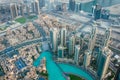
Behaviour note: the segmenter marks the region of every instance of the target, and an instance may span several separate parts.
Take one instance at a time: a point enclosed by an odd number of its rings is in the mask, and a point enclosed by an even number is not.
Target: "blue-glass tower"
[[[94,19],[96,20],[101,18],[101,8],[102,8],[100,5],[96,5],[94,11]]]
[[[75,4],[76,6],[75,0],[69,0],[69,10],[71,11],[75,11]]]

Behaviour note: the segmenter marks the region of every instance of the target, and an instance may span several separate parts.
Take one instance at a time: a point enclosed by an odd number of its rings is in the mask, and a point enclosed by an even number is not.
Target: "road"
[[[18,44],[14,46],[12,46],[13,48],[17,50],[18,49],[25,46],[32,44],[43,42],[47,42],[43,40],[45,39],[42,39],[38,38],[38,39],[29,40],[25,42]],[[4,55],[6,50],[9,49],[9,47],[4,50],[2,51],[0,51],[0,56]],[[48,40],[49,40],[49,38],[45,38]]]
[[[40,38],[35,39],[26,41],[22,43],[18,44],[14,46],[12,46],[13,48],[17,50],[18,48],[32,44],[43,42],[45,42],[49,40],[49,38],[46,38],[46,34],[44,30],[41,26],[34,22],[33,25],[34,23],[34,25],[42,36],[43,38],[42,39]],[[4,55],[6,50],[10,48],[6,48],[5,50],[1,51],[0,52],[0,56]]]
[[[117,72],[117,68],[115,68],[113,63],[111,61],[109,65],[109,66],[111,70],[115,73]]]
[[[51,47],[49,43],[47,42],[51,39],[47,38],[46,39],[46,34],[43,28],[38,24],[34,22],[33,23],[33,24],[37,29],[42,36],[43,38],[44,44],[43,42],[42,47],[44,50],[42,51],[47,51],[45,50],[51,51]]]
[[[21,27],[26,26],[27,23],[25,23],[14,27],[13,28],[9,27],[11,31],[12,30],[18,29],[18,27]],[[7,29],[5,30],[0,32],[0,36],[2,36],[6,34]]]
[[[61,15],[57,13],[49,12],[51,13],[46,13],[52,15],[53,15],[53,16],[61,18],[63,20],[68,21],[66,22],[70,24],[74,22],[79,23],[83,23],[85,22],[75,19],[73,19],[69,17],[62,15]],[[88,16],[83,16],[86,17]]]
[[[47,41],[46,34],[43,28],[38,24],[34,22],[33,23],[33,24],[42,36],[44,41]]]
[[[16,49],[17,49],[21,47],[26,46],[32,44],[39,43],[45,41],[43,39],[37,38],[39,39],[35,39],[24,42],[19,44],[13,47]]]

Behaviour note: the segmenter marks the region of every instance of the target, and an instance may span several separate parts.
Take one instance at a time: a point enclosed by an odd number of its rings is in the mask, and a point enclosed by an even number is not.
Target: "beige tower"
[[[12,19],[16,18],[18,15],[17,5],[12,3],[11,5],[10,3],[10,10]]]
[[[52,45],[52,51],[55,52],[57,51],[58,47],[58,31],[55,27],[54,29],[50,29],[50,37]]]
[[[75,64],[79,65],[79,59],[80,49],[80,45],[76,45],[75,47],[75,51],[74,60]]]
[[[66,36],[67,32],[66,28],[62,28],[60,34],[60,38],[61,42],[60,45],[66,47]]]
[[[92,52],[89,50],[88,49],[85,53],[84,57],[84,61],[83,64],[86,69],[88,69],[86,68],[90,65],[91,57]]]
[[[38,0],[35,0],[35,10],[36,14],[40,15],[38,14],[40,14],[39,2]]]

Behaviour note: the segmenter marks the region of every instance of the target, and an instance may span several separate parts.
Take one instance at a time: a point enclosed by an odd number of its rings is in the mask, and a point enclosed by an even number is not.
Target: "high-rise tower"
[[[91,57],[92,52],[89,50],[88,49],[85,53],[84,57],[84,61],[83,64],[86,69],[88,69],[86,68],[90,65]]]
[[[75,49],[74,51],[75,45],[75,36],[71,36],[73,37],[70,37],[69,42],[69,53],[70,55],[74,54]]]
[[[19,15],[24,16],[24,6],[21,2],[18,6],[18,13]]]
[[[120,80],[120,65],[116,73],[115,78],[114,80]]]
[[[88,47],[89,51],[90,49],[92,52],[95,46],[96,38],[97,31],[97,27],[94,27],[93,25],[92,32],[91,33],[89,42]]]
[[[113,31],[109,28],[110,29],[106,29],[105,34],[104,45],[102,46],[107,47],[108,47],[110,41],[111,35],[111,31]]]
[[[35,1],[35,12],[36,14],[40,14],[39,2],[36,0]]]
[[[106,72],[107,72],[110,61],[111,55],[111,50],[106,47],[105,47],[102,52],[101,57],[100,55],[100,60],[98,65],[98,69],[97,73],[100,78],[100,80],[103,80],[105,78]]]
[[[78,66],[79,62],[79,58],[80,50],[80,45],[76,45],[75,47],[75,51],[74,60],[75,64],[77,64]]]
[[[94,19],[96,20],[101,18],[101,11],[102,7],[100,5],[96,5],[94,9]]]
[[[67,31],[66,28],[62,28],[60,34],[60,38],[61,42],[60,45],[66,47],[66,35]]]
[[[80,42],[79,43],[82,50],[84,43],[84,38],[82,33],[80,36]]]
[[[30,7],[27,3],[26,8],[26,12],[29,17],[30,14]]]
[[[63,58],[64,56],[65,48],[62,46],[58,46],[58,58]]]
[[[71,11],[75,11],[75,9],[76,5],[75,0],[69,0],[69,10]]]
[[[16,18],[18,15],[17,5],[15,4],[10,4],[10,10],[12,19]]]
[[[45,6],[45,0],[39,0],[39,5],[40,9]]]
[[[52,49],[54,53],[55,52],[57,51],[58,43],[58,30],[55,28],[50,30],[50,36],[52,45]]]

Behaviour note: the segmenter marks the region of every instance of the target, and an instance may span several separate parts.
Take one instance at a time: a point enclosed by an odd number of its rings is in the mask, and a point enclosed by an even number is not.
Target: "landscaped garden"
[[[84,80],[86,79],[82,79],[82,78],[72,74],[69,74],[70,80]]]
[[[20,23],[23,24],[26,22],[26,18],[24,17],[19,17],[21,18],[17,18],[15,21]]]

